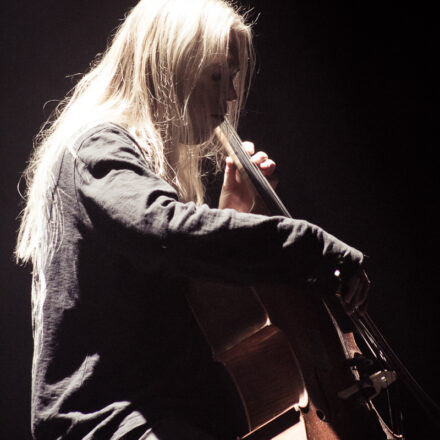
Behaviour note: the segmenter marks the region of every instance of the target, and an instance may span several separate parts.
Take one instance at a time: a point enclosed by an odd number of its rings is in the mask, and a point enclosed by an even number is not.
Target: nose
[[[226,97],[227,102],[236,100],[238,98],[232,78],[230,78],[229,82],[227,98]]]

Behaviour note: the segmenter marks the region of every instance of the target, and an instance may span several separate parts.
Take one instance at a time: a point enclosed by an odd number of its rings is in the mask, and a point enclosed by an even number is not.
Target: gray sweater
[[[35,439],[104,439],[137,438],[157,421],[176,416],[195,424],[219,437],[227,438],[234,425],[234,415],[223,380],[224,371],[211,360],[210,351],[186,303],[187,279],[196,276],[229,283],[272,282],[297,282],[332,270],[342,261],[352,270],[362,263],[362,254],[317,227],[305,221],[240,213],[179,202],[175,189],[152,172],[140,153],[137,145],[125,130],[112,124],[102,124],[82,134],[76,142],[77,159],[67,151],[56,165],[57,185],[62,202],[63,240],[45,271],[47,294],[44,306],[42,342],[35,352],[40,352],[33,372],[32,425]]]

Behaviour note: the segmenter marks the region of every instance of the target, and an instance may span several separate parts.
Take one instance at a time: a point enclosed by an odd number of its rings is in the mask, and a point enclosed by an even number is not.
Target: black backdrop
[[[393,5],[389,2],[315,1],[248,1],[242,3],[255,7],[254,17],[260,13],[255,29],[259,69],[240,130],[242,135],[270,153],[277,162],[280,180],[278,192],[294,216],[314,222],[369,255],[368,271],[374,283],[369,310],[403,361],[433,398],[440,391],[437,373],[437,334],[439,330],[436,291],[439,281],[436,251],[439,243],[436,225],[436,180],[434,146],[430,131],[433,124],[433,63],[434,55],[432,12],[420,6]],[[30,152],[32,138],[55,104],[46,102],[62,98],[75,82],[69,75],[86,71],[95,54],[102,51],[110,34],[134,1],[112,0],[106,2],[41,0],[37,2],[18,1],[2,7],[1,134],[1,295],[0,348],[1,387],[0,438],[28,440],[32,336],[30,323],[29,270],[15,266],[12,255],[20,203],[16,185]],[[434,428],[411,398],[404,393],[407,418],[408,439],[435,439]]]

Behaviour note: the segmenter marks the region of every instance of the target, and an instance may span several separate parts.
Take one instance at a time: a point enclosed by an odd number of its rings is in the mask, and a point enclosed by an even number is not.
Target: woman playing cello
[[[208,157],[220,164],[219,145],[215,130],[227,118],[236,127],[253,69],[252,31],[245,19],[230,3],[222,0],[141,0],[128,14],[107,48],[64,100],[36,138],[36,147],[26,172],[28,186],[16,252],[18,260],[33,264],[32,305],[34,336],[32,391],[32,430],[34,439],[235,439],[235,415],[215,364],[185,299],[191,276],[229,283],[271,282],[295,282],[333,271],[342,262],[347,275],[343,298],[348,312],[364,307],[369,283],[362,269],[363,254],[306,221],[252,214],[253,198],[231,159],[227,158],[219,208],[205,205],[201,162]],[[252,142],[245,144],[252,160],[267,177],[273,173],[276,164],[263,152],[255,152]]]

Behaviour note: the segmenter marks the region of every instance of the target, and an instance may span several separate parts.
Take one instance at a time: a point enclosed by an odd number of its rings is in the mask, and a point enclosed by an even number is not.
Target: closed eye
[[[211,75],[211,79],[216,82],[217,82],[221,81],[222,77],[222,74],[220,73],[214,73]],[[235,76],[238,74],[239,70],[237,70],[230,75],[230,79],[233,80],[234,80]]]

